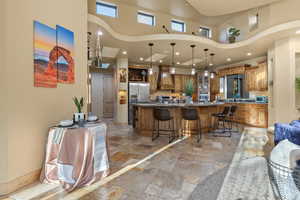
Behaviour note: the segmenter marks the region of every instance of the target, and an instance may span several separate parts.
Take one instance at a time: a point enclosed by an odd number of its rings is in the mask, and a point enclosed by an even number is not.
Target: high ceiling
[[[155,11],[155,12],[159,12],[188,19],[196,21],[203,21],[210,25],[214,25],[219,23],[230,17],[230,15],[219,17],[209,17],[204,15],[196,9],[188,2],[185,0],[114,0],[128,5],[136,6],[140,8],[142,8]]]
[[[272,3],[279,1],[284,1],[282,0],[224,0],[184,0],[188,2],[200,13],[207,16],[217,16],[230,14],[250,9],[255,8]]]
[[[111,29],[110,27],[98,18],[89,16],[89,31],[95,35],[100,29],[103,32],[102,43],[105,47],[120,49],[119,54],[126,50],[130,63],[134,63],[147,65],[149,64],[148,59],[150,56],[150,52],[148,44],[150,42],[154,42],[153,53],[154,57],[157,57],[156,63],[160,64],[158,59],[162,59],[162,64],[171,64],[171,49],[170,42],[176,42],[175,51],[180,53],[175,56],[175,63],[179,62],[178,67],[190,67],[191,62],[192,52],[190,45],[194,44],[196,45],[195,54],[195,62],[197,62],[197,66],[205,66],[203,49],[208,48],[210,53],[215,53],[216,55],[213,60],[214,66],[218,66],[237,62],[261,56],[266,55],[267,49],[271,46],[273,42],[281,38],[285,38],[289,36],[295,35],[296,31],[300,29],[300,21],[296,21],[273,27],[256,35],[255,36],[244,41],[233,44],[221,44],[214,41],[191,35],[167,34],[158,34],[142,36],[129,36],[120,34]],[[251,56],[247,54],[251,52]]]

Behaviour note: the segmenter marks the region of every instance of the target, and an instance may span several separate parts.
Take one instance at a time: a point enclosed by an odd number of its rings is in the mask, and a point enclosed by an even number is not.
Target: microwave
[[[266,96],[256,96],[256,102],[259,103],[268,103],[268,97]]]

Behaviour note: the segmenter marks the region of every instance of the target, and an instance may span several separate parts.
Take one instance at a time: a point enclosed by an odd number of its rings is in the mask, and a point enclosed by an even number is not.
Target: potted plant
[[[235,42],[237,37],[240,36],[240,30],[232,27],[233,28],[230,28],[228,32],[229,34],[229,43],[234,43]]]
[[[193,82],[191,79],[187,81],[185,87],[184,91],[186,96],[186,103],[190,103],[188,104],[192,103],[192,96],[194,92]]]
[[[77,111],[78,112],[74,113],[74,121],[77,122],[81,120],[84,120],[84,113],[82,111],[83,105],[84,107],[84,101],[83,97],[80,97],[80,99],[76,98],[78,97],[73,97],[73,101],[77,109]]]

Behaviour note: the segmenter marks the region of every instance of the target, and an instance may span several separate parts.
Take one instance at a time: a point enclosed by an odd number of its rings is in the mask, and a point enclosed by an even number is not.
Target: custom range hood
[[[170,66],[159,66],[158,81],[158,89],[161,90],[174,90],[174,77],[170,72]]]

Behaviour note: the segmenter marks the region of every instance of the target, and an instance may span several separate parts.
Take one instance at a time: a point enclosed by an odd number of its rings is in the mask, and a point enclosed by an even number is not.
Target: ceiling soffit
[[[216,0],[184,0],[187,2],[192,6],[200,13],[206,16],[218,16],[230,14],[247,10],[254,8],[255,8],[283,0],[228,0],[224,1]],[[220,5],[220,2],[222,2],[222,5]]]

